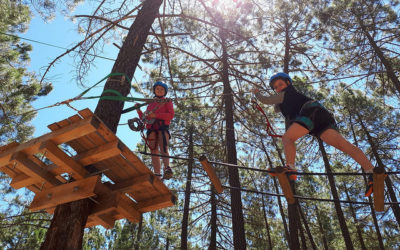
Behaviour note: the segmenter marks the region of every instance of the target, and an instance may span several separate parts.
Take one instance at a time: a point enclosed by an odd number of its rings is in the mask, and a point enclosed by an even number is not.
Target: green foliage
[[[53,87],[49,84],[40,84],[36,78],[35,74],[26,71],[26,67],[29,60],[29,52],[32,48],[30,45],[19,41],[17,37],[7,34],[15,32],[22,32],[26,29],[30,19],[30,14],[29,7],[14,1],[2,1],[0,13],[0,44],[1,48],[0,53],[0,146],[15,140],[23,142],[29,138],[33,132],[34,128],[29,123],[33,118],[35,114],[32,110],[31,102],[40,96],[47,95]]]

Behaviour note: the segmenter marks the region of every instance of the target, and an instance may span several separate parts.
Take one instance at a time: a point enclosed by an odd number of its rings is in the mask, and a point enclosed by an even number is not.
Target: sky
[[[54,20],[46,23],[40,16],[33,12],[34,15],[26,33],[18,34],[23,38],[37,41],[39,42],[25,41],[33,45],[33,50],[30,54],[31,60],[28,70],[38,73],[40,78],[47,66],[58,56],[65,52],[66,50],[49,46],[41,43],[51,44],[63,48],[71,48],[75,43],[79,42],[83,38],[76,32],[76,25],[69,19],[58,14]],[[33,103],[34,108],[37,109],[50,105],[75,97],[84,91],[85,89],[77,84],[75,77],[75,69],[73,57],[67,55],[60,60],[48,73],[49,80],[53,83],[54,90],[46,97],[41,97]],[[40,110],[32,122],[35,129],[34,138],[49,132],[48,125],[67,118],[76,114],[74,110],[64,105],[51,108]],[[92,68],[87,78],[86,85],[92,86],[110,73],[114,62],[106,59],[98,58],[95,62],[95,67]],[[136,150],[136,145],[141,139],[139,132],[134,132],[129,129],[127,125],[121,125],[118,129],[117,136],[132,150]],[[72,102],[71,105],[79,110],[88,108],[94,112],[98,99],[83,100]],[[100,56],[114,59],[117,57],[118,49],[112,45],[108,45],[104,51]],[[89,92],[84,96],[93,96],[100,95],[105,82],[103,82]],[[71,14],[89,14],[90,6],[85,5],[81,5]],[[128,119],[137,116],[135,111],[122,116],[120,124],[126,123]],[[137,80],[140,73],[138,68],[135,75]],[[132,91],[131,94],[136,97],[141,97]]]

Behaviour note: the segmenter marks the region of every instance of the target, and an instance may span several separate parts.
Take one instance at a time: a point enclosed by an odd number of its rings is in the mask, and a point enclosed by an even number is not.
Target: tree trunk
[[[339,223],[341,230],[346,246],[347,249],[354,249],[352,242],[346,222],[341,206],[340,202],[335,201],[334,203],[339,222]],[[328,158],[322,141],[318,138],[319,147],[321,152],[326,170],[327,174],[331,174],[332,172]],[[333,175],[327,175],[328,179],[332,194],[332,195],[335,200],[339,200],[339,196],[336,187],[335,181]]]
[[[299,211],[299,213],[303,221],[304,226],[306,231],[312,247],[312,249],[316,250],[317,248],[316,244],[315,243],[310,229],[308,223],[307,218],[306,218],[302,208],[299,203],[298,209]]]
[[[187,248],[188,229],[189,215],[190,202],[191,188],[192,173],[193,165],[193,160],[188,161],[188,168],[186,185],[185,190],[185,197],[183,213],[181,232],[181,248],[182,250],[186,250]],[[193,159],[194,157],[193,142],[193,125],[190,125],[189,130],[189,140],[188,151],[189,159]]]
[[[380,156],[378,152],[378,148],[376,146],[373,139],[363,121],[358,113],[356,113],[357,119],[360,124],[362,129],[364,133],[367,137],[368,142],[370,145],[373,154],[376,161],[378,165],[378,167],[385,169],[385,167]],[[393,185],[388,175],[385,179],[385,183],[390,197],[391,202],[396,203],[398,202],[397,199],[396,195],[393,188]],[[396,219],[399,226],[400,228],[400,208],[399,204],[392,204],[391,207],[393,211],[393,213]]]
[[[363,121],[358,113],[356,113],[356,118],[357,120],[360,124],[363,131],[366,135],[371,148],[374,155],[377,159],[378,166],[383,167],[383,164],[376,149],[375,144],[373,141],[372,137],[369,133],[363,122]],[[369,202],[371,203],[370,206],[371,214],[376,232],[380,248],[380,249],[384,249],[384,245],[383,243],[381,234],[373,203],[372,202],[372,198],[368,197]],[[358,144],[357,139],[358,138],[354,137],[355,142]],[[366,184],[367,182],[366,177],[364,175],[364,180]]]
[[[266,209],[266,206],[264,197],[262,194],[261,199],[262,197],[263,213],[265,224],[266,229],[267,233],[268,244],[269,248],[267,248],[271,250],[273,249],[272,245],[272,241],[270,231],[270,227],[268,221]]]
[[[286,217],[283,208],[282,201],[280,196],[277,197],[279,210],[281,215],[282,221],[284,228],[285,234],[285,238],[289,246],[289,231],[288,226],[286,221]],[[262,147],[265,154],[267,158],[268,163],[271,169],[273,166],[273,165],[265,146],[263,142],[262,143]],[[278,147],[274,138],[271,139],[273,139],[273,143],[278,153],[278,155],[281,161],[282,165],[284,164],[284,161],[282,157],[281,152]],[[276,178],[273,178],[275,193],[279,193],[279,190]]]
[[[225,116],[226,128],[226,138],[227,160],[229,164],[237,164],[237,155],[235,137],[233,109],[234,104],[233,99],[233,91],[229,83],[228,60],[228,56],[226,48],[226,40],[224,31],[220,30],[220,35],[222,42],[222,70],[221,75],[224,88]],[[246,249],[246,244],[243,215],[242,206],[241,193],[239,189],[230,189],[231,199],[232,224],[233,230],[233,238],[234,248],[241,250]],[[231,187],[240,188],[239,172],[237,168],[228,168],[229,178],[229,183]]]
[[[303,250],[307,250],[308,249],[307,247],[306,238],[304,232],[303,225],[302,227],[301,223],[299,223],[298,227],[300,234],[301,241],[301,245]]]
[[[316,211],[317,220],[320,232],[322,234],[322,238],[324,249],[324,250],[328,250],[329,249],[327,240],[323,226],[320,218],[319,211],[317,206],[315,206],[315,213]]]
[[[385,56],[383,52],[369,32],[365,26],[363,20],[357,18],[361,28],[364,34],[367,38],[371,46],[383,65],[385,66],[387,76],[392,82],[394,86],[398,92],[399,95],[400,93],[400,81],[397,77],[395,73],[395,71],[392,64]]]
[[[209,250],[213,250],[217,249],[216,247],[216,243],[217,225],[217,209],[216,202],[215,191],[212,185],[211,186],[211,194],[210,198],[211,208],[211,217],[210,221],[211,233],[210,237]]]
[[[299,222],[298,205],[298,201],[296,197],[295,199],[295,203],[293,204],[288,204],[288,208],[289,228],[289,235],[290,239],[289,244],[289,248],[292,250],[297,250],[299,247],[299,234],[298,236],[300,221]],[[294,181],[290,181],[290,184],[293,191],[293,194],[296,195],[295,185]]]
[[[139,224],[136,236],[136,240],[134,248],[135,250],[139,250],[141,237],[142,233],[143,218],[143,214],[142,216],[141,214]]]
[[[46,238],[41,247],[42,250],[52,249],[65,250],[81,249],[83,234],[92,203],[89,199],[85,199],[57,206],[49,229],[47,233]],[[139,61],[142,50],[147,38],[150,29],[159,10],[162,0],[145,0],[142,7],[133,23],[121,48],[112,70],[113,73],[125,73],[131,80]],[[116,133],[121,114],[123,107],[123,102],[104,100],[100,100],[96,108],[95,113],[108,127],[112,131]],[[113,77],[113,79],[108,79],[105,85],[104,89],[113,89],[119,91],[123,96],[127,96],[131,87],[129,81],[114,81],[122,79],[119,77]]]
[[[355,212],[354,209],[353,204],[350,203],[349,205],[349,209],[352,215],[355,225],[356,225],[356,229],[359,241],[360,241],[360,246],[362,250],[366,250],[366,247],[363,238],[362,233],[362,229],[361,231],[360,225]],[[350,196],[348,191],[346,185],[344,185],[345,192],[348,200],[350,200]]]

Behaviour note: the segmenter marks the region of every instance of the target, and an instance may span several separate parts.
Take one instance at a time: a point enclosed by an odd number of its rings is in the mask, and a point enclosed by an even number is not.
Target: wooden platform
[[[101,225],[107,228],[113,228],[115,220],[126,218],[133,222],[138,222],[142,213],[156,210],[171,206],[175,203],[175,197],[171,192],[136,155],[117,138],[88,108],[79,112],[79,114],[48,126],[52,132],[29,141],[23,144],[13,143],[0,147],[0,170],[12,178],[10,185],[16,189],[25,187],[36,194],[30,208],[34,211],[44,209],[51,214],[57,205],[86,198],[90,198],[94,203],[93,209],[90,214],[86,227]],[[103,173],[110,181],[102,183],[98,173]],[[69,182],[63,177],[67,172],[75,181]]]

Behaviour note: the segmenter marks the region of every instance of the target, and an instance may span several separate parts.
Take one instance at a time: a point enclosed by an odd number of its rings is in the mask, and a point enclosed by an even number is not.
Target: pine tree
[[[29,7],[21,3],[13,1],[2,1],[0,4],[0,102],[0,145],[6,144],[12,141],[24,142],[33,134],[34,130],[33,126],[29,124],[35,115],[31,103],[39,97],[46,95],[50,92],[52,88],[51,84],[40,84],[37,79],[35,73],[26,71],[30,59],[28,54],[32,49],[31,45],[20,41],[18,37],[12,34],[26,31],[30,20],[30,14]]]

